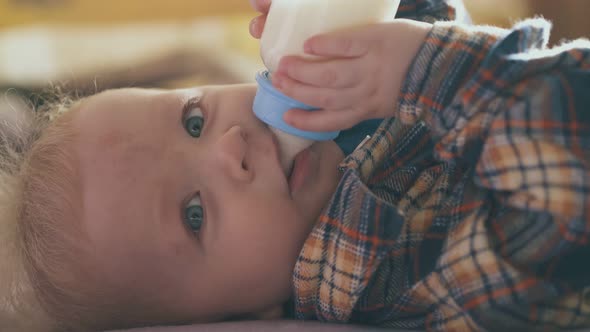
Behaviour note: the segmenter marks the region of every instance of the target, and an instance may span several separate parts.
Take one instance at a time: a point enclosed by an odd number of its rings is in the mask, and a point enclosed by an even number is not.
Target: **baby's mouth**
[[[290,164],[288,169],[287,169],[285,174],[286,176],[287,181],[289,181],[293,173],[294,163],[294,162]]]
[[[274,135],[273,139],[277,146],[280,164],[287,179],[289,179],[291,175],[295,159],[298,154],[313,144],[314,141],[306,139],[286,133],[280,130],[270,127],[269,128]]]
[[[295,160],[295,155],[292,159],[288,158],[287,160],[283,160],[284,156],[282,155],[280,155],[280,159],[281,166],[285,174],[287,180],[289,180],[293,172]]]
[[[293,164],[291,172],[288,179],[288,184],[291,195],[299,191],[302,186],[307,182],[310,175],[312,171],[313,165],[313,156],[312,147],[308,147],[296,154]]]
[[[279,140],[272,130],[271,131],[271,135],[273,143],[275,147],[276,154],[278,163],[282,170],[284,174],[287,181],[288,181],[290,177],[292,172],[293,160],[290,161],[289,159],[284,157],[283,150],[283,148],[282,148]]]

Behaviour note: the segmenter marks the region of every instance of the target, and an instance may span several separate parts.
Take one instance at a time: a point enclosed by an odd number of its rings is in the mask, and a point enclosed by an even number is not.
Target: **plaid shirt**
[[[590,42],[579,41],[550,50],[546,48],[549,26],[544,20],[528,20],[509,30],[473,27],[447,22],[436,23],[412,65],[396,109],[396,119],[386,119],[371,139],[345,159],[341,165],[342,180],[304,245],[294,270],[295,315],[301,319],[368,324],[384,327],[451,331],[488,330],[539,330],[590,326]],[[442,1],[403,2],[401,10],[414,11],[420,6],[453,16],[453,11]],[[431,13],[416,19],[442,18]]]

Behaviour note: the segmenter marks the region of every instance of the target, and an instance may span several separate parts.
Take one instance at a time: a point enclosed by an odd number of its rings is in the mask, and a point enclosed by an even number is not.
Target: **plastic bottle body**
[[[280,59],[286,55],[294,55],[307,56],[303,50],[303,44],[309,38],[315,35],[353,26],[391,21],[395,16],[400,0],[273,0],[269,12],[261,39],[261,56],[264,63],[271,73],[277,69]]]

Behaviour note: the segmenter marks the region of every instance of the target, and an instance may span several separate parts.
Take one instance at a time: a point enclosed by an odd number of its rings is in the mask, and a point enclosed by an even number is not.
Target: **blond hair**
[[[28,105],[19,98],[6,93],[0,101],[0,238],[2,245],[0,252],[0,331],[32,331],[52,328],[52,321],[40,305],[26,266],[26,257],[20,236],[21,230],[19,222],[20,201],[23,191],[23,183],[21,174],[27,153],[38,139],[42,130],[50,120],[46,117],[37,116]]]
[[[0,236],[4,245],[0,251],[0,331],[48,331],[77,330],[82,327],[76,313],[84,311],[76,307],[79,291],[75,285],[85,278],[89,269],[84,269],[82,230],[76,224],[81,203],[74,194],[77,190],[75,156],[70,149],[75,135],[69,128],[69,116],[64,116],[70,108],[72,100],[60,94],[53,100],[45,100],[43,106],[35,108],[16,96],[6,94],[0,104]]]

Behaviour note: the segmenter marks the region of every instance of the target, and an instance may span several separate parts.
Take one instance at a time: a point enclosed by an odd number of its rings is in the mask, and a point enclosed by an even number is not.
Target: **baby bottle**
[[[297,55],[309,58],[314,58],[304,53],[303,45],[306,40],[315,35],[353,26],[374,23],[384,22],[392,20],[401,0],[273,0],[267,18],[264,30],[261,39],[261,56],[267,70],[259,72],[256,77],[258,88],[254,101],[253,109],[256,116],[268,125],[278,140],[281,153],[281,163],[284,170],[288,172],[296,155],[316,141],[332,140],[338,136],[339,132],[313,132],[300,130],[287,124],[283,120],[283,114],[290,109],[295,108],[313,111],[319,109],[311,105],[306,105],[283,94],[272,86],[270,78],[273,72],[277,69],[280,59],[286,55]]]

